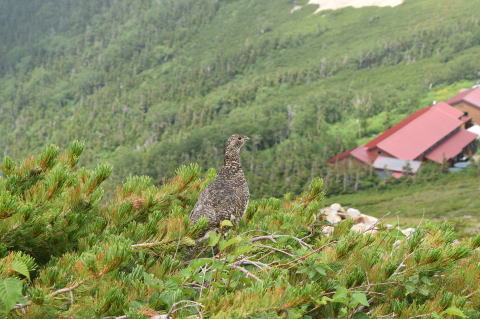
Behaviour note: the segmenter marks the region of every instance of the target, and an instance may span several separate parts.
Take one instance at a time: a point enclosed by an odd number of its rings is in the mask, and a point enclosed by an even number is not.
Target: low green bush
[[[3,164],[3,175],[0,179],[0,317],[9,318],[310,318],[480,318],[480,297],[478,283],[480,272],[480,236],[458,241],[452,227],[447,224],[435,225],[425,220],[409,238],[396,230],[389,230],[381,225],[378,234],[363,235],[350,232],[349,221],[339,225],[330,237],[320,231],[326,223],[319,214],[325,191],[324,183],[317,178],[299,197],[267,198],[252,201],[242,221],[233,228],[225,222],[218,232],[209,232],[205,238],[198,238],[207,223],[189,224],[188,215],[203,187],[215,177],[215,170],[202,175],[199,165],[190,165],[179,168],[175,177],[160,186],[155,186],[147,176],[133,176],[117,187],[113,198],[106,203],[102,199],[102,184],[111,172],[109,165],[100,165],[91,171],[76,166],[83,146],[76,142],[65,152],[51,146],[38,156],[31,156],[20,162],[7,158]]]

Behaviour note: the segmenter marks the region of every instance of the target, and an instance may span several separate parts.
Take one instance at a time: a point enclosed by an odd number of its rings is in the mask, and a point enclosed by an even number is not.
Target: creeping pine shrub
[[[103,200],[103,184],[113,169],[104,163],[91,170],[76,166],[84,145],[76,142],[64,152],[53,146],[48,146],[42,154],[19,161],[4,159],[0,181],[0,318],[356,318],[480,318],[480,296],[478,282],[480,275],[480,236],[457,241],[452,227],[425,222],[407,239],[400,231],[381,227],[377,234],[360,235],[350,231],[351,223],[343,222],[329,238],[320,229],[327,223],[319,213],[325,191],[322,180],[316,178],[300,196],[290,194],[282,199],[268,198],[252,201],[243,220],[235,227],[227,220],[218,231],[204,234],[207,220],[191,225],[188,216],[200,192],[216,175],[212,169],[205,176],[196,164],[180,167],[175,177],[160,186],[153,185],[149,177],[131,177],[118,187],[109,201]]]

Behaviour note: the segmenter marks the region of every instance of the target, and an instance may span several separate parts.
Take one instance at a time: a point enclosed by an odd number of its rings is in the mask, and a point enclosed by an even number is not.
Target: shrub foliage
[[[245,217],[236,228],[224,222],[220,230],[199,238],[206,223],[189,224],[188,215],[201,189],[216,175],[213,169],[202,175],[198,165],[182,166],[173,178],[157,188],[146,176],[131,176],[116,191],[109,201],[102,201],[102,184],[112,171],[109,165],[100,165],[91,171],[76,166],[84,145],[76,142],[64,152],[50,145],[39,156],[32,156],[18,162],[8,158],[4,160],[0,180],[0,318],[293,318],[480,318],[480,297],[478,283],[480,272],[480,236],[458,241],[449,225],[420,224],[413,236],[406,238],[400,231],[383,228],[376,234],[366,235],[351,233],[349,221],[339,225],[331,236],[324,235],[320,229],[326,223],[319,214],[325,189],[321,180],[314,180],[308,189],[298,197],[287,195],[282,199],[266,198],[251,202]]]

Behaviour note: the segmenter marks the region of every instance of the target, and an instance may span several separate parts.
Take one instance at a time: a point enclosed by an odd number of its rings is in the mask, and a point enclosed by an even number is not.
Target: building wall
[[[331,167],[336,167],[340,169],[347,170],[370,169],[370,166],[358,160],[351,156],[349,156],[345,158],[336,162],[336,163],[331,165]]]
[[[453,106],[458,109],[464,112],[468,112],[469,116],[472,118],[474,123],[480,125],[480,108],[478,108],[470,104],[463,102],[461,102],[454,105]]]

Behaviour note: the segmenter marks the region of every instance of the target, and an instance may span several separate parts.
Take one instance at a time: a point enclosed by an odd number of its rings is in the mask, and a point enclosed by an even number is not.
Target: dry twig
[[[309,249],[313,249],[311,245],[308,244],[301,239],[291,235],[280,235],[270,234],[272,235],[267,235],[254,237],[250,240],[253,242],[254,242],[262,240],[267,240],[265,239],[271,240],[271,241],[276,243],[276,240],[274,239],[285,237],[289,237],[295,240],[301,245]]]
[[[314,250],[310,253],[306,255],[299,257],[289,262],[284,264],[280,264],[275,267],[280,267],[287,266],[298,261],[303,260],[309,257],[319,251],[326,247],[331,245],[335,243],[337,243],[337,241],[332,241]]]
[[[261,244],[257,244],[256,246],[262,248],[269,249],[274,251],[279,252],[291,257],[294,257],[294,255],[290,253],[285,250],[284,250],[270,246]]]

